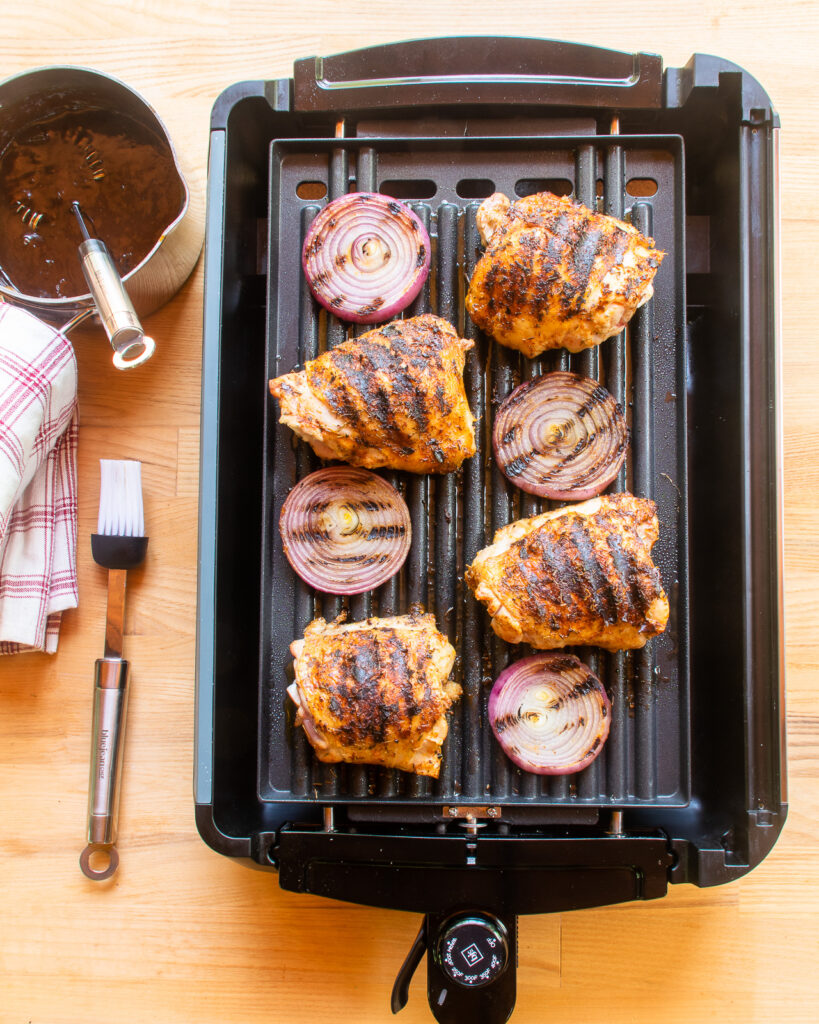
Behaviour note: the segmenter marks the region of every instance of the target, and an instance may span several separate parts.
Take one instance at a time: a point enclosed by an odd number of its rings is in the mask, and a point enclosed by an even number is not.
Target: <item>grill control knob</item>
[[[505,971],[509,960],[509,943],[506,928],[499,920],[484,914],[472,914],[454,917],[442,928],[435,950],[435,959],[439,966],[452,981],[466,988],[476,988],[493,982]]]

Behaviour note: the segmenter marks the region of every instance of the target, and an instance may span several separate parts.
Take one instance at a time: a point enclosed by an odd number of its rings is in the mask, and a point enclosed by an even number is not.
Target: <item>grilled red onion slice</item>
[[[296,573],[308,584],[320,591],[333,594],[354,595],[375,588],[398,572],[407,557],[411,539],[411,526],[408,508],[402,497],[389,483],[371,472],[346,466],[335,466],[318,470],[300,481],[289,494],[282,508],[279,525],[285,555]]]
[[[552,372],[522,383],[501,403],[493,427],[493,446],[498,465],[509,480],[526,492],[558,500],[585,500],[600,494],[615,478],[625,458],[628,442],[628,430],[622,410],[608,391],[594,380],[569,372]]]
[[[417,296],[429,273],[431,244],[429,237],[419,218],[404,204],[387,196],[363,192],[347,194],[329,203],[313,221],[305,239],[302,256],[304,272],[315,298],[332,313],[345,320],[366,324],[386,321],[407,307]]]
[[[598,756],[609,733],[611,704],[600,680],[575,656],[559,652],[550,652],[522,659],[509,666],[497,679],[490,694],[488,708],[490,724],[504,752],[519,767],[536,774],[561,775],[580,771]]]

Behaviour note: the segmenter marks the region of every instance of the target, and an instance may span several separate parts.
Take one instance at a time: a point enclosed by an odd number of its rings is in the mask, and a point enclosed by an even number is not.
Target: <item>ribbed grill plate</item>
[[[268,235],[268,377],[298,368],[325,349],[361,332],[329,316],[312,299],[301,272],[301,244],[308,226],[326,200],[352,190],[399,192],[428,226],[434,247],[430,282],[406,315],[435,311],[477,342],[468,357],[465,381],[476,424],[479,452],[456,473],[441,478],[384,473],[404,494],[412,515],[413,545],[404,570],[374,593],[343,601],[315,593],[298,580],[284,557],[277,526],[281,506],[293,484],[320,464],[309,448],[278,422],[277,404],[270,398],[265,418],[263,576],[261,611],[259,794],[262,800],[348,804],[350,817],[436,818],[448,803],[503,806],[504,820],[562,820],[575,808],[681,805],[689,801],[689,716],[686,480],[683,153],[679,136],[589,136],[528,138],[278,140],[271,145]],[[662,533],[653,553],[672,607],[668,629],[642,651],[610,655],[590,648],[576,651],[603,679],[612,701],[612,731],[602,754],[582,774],[544,778],[517,770],[500,751],[487,722],[486,709],[491,682],[508,663],[533,652],[501,642],[463,582],[464,567],[502,525],[552,506],[511,486],[493,463],[490,434],[496,407],[520,380],[560,367],[599,378],[627,410],[633,437],[626,465],[612,490],[626,488],[656,501]],[[463,310],[463,294],[481,249],[474,216],[482,197],[497,189],[513,197],[560,186],[587,205],[630,220],[667,253],[656,278],[654,299],[636,313],[624,334],[576,357],[559,350],[533,362],[477,333]],[[454,676],[465,692],[453,709],[440,780],[435,781],[377,768],[321,765],[314,757],[284,691],[292,678],[290,643],[317,614],[331,620],[345,607],[351,619],[404,613],[418,601],[431,611],[458,651]]]

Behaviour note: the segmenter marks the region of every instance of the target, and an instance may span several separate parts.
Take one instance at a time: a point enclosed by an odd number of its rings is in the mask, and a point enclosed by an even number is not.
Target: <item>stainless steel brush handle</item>
[[[80,858],[80,865],[86,876],[94,880],[102,880],[111,876],[117,868],[119,858],[115,847],[124,743],[124,732],[128,692],[128,663],[125,659],[105,657],[95,662],[94,711],[89,786],[87,845]],[[108,857],[108,863],[96,868],[90,861],[94,854]]]

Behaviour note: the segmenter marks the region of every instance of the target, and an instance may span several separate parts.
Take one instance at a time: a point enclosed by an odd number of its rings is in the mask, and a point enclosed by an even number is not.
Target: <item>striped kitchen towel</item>
[[[76,545],[77,533],[77,442],[78,436],[77,367],[73,348],[65,336],[22,309],[0,302],[0,654],[40,651],[56,652],[62,611],[77,605]]]

